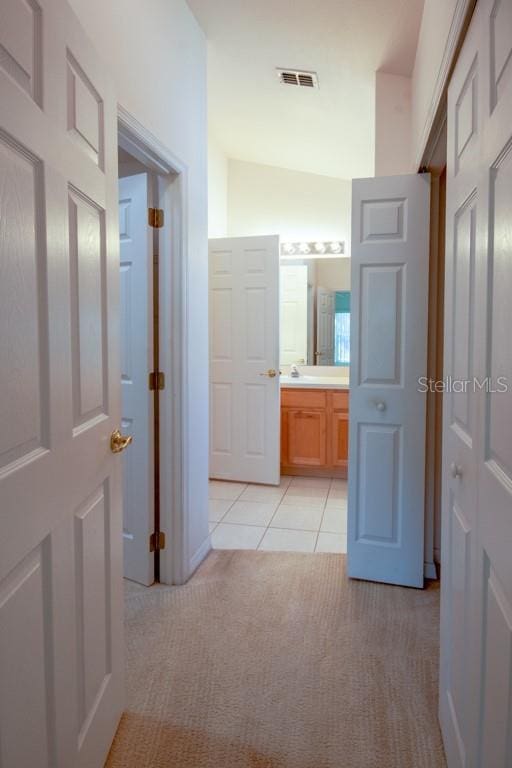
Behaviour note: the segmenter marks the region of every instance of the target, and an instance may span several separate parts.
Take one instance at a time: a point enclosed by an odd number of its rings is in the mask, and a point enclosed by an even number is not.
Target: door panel
[[[0,467],[8,469],[13,462],[22,461],[35,452],[41,453],[47,448],[49,439],[47,416],[49,407],[48,354],[48,330],[46,321],[48,302],[48,287],[45,275],[47,260],[44,239],[44,190],[41,163],[10,137],[0,135],[0,161],[2,169],[0,180],[0,203],[5,216],[12,224],[8,231],[5,222],[1,232],[7,238],[2,249],[2,301],[0,305],[0,323],[4,330],[12,326],[17,328],[16,338],[2,332],[0,340],[0,359],[10,361],[10,367],[3,366],[2,385],[0,451]]]
[[[403,304],[403,276],[406,265],[367,265],[361,267],[361,312],[360,345],[361,384],[402,385],[402,344],[403,330],[402,325],[405,314]],[[390,307],[394,308],[390,314]]]
[[[74,429],[86,429],[105,414],[107,407],[106,348],[105,263],[106,249],[103,211],[90,203],[82,193],[69,189],[69,231],[71,303],[72,376]]]
[[[153,370],[153,309],[152,272],[153,268],[152,235],[147,222],[147,211],[150,204],[150,186],[148,174],[144,173],[119,179],[120,263],[121,289],[121,366],[122,422],[123,433],[133,435],[133,444],[123,457],[123,518],[124,576],[147,586],[154,582],[154,557],[149,550],[149,538],[154,528],[154,463],[152,394],[148,386],[148,373]]]
[[[356,532],[356,540],[360,542],[378,542],[384,545],[398,545],[400,532],[403,526],[403,507],[399,493],[402,467],[400,458],[403,451],[403,439],[400,426],[390,425],[369,425],[361,424],[358,438],[359,448],[358,469],[359,483],[357,492],[360,502],[355,522]],[[392,567],[393,552],[388,565]]]
[[[425,392],[421,391],[420,378],[426,375],[426,362],[430,178],[426,174],[357,180],[353,181],[351,291],[351,354],[348,531],[348,573],[353,577],[420,587],[423,583],[425,436]]]
[[[51,612],[47,586],[50,566],[50,550],[47,542],[43,542],[18,564],[0,586],[0,652],[2,660],[2,688],[12,695],[0,697],[0,715],[2,726],[2,760],[6,766],[39,765],[51,768],[53,753],[50,741],[54,736],[48,732],[47,721],[52,703],[51,693],[45,678],[45,655],[53,653],[53,645],[45,633],[45,616]],[[23,712],[23,719],[30,718],[31,726],[30,739],[23,738],[19,714]],[[27,625],[27,615],[31,621]]]
[[[274,484],[279,483],[280,447],[279,426],[280,422],[279,357],[279,240],[277,236],[215,239],[209,242],[210,316],[210,476],[223,479]],[[267,372],[273,369],[277,373],[268,377]]]
[[[116,100],[105,72],[65,0],[9,1],[2,8],[0,77],[0,238],[2,246],[0,289],[0,424],[0,670],[0,762],[4,768],[23,766],[102,766],[123,708],[123,661],[121,571],[121,511],[120,464],[109,448],[110,433],[120,425],[118,300]]]

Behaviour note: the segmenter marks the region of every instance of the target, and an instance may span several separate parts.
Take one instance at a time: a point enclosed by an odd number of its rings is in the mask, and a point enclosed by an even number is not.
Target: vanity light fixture
[[[313,242],[285,242],[281,243],[281,256],[290,258],[310,255],[314,257],[317,256],[331,257],[345,255],[345,245],[344,241],[315,241]]]

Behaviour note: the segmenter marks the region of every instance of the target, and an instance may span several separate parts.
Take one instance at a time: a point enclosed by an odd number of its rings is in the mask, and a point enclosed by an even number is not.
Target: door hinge
[[[154,208],[148,208],[148,220],[149,226],[155,228],[159,228],[163,227],[164,223],[164,212],[162,209]]]
[[[149,546],[150,552],[165,550],[166,542],[165,532],[159,532],[157,533],[151,533],[149,540]]]
[[[165,388],[165,374],[162,372],[150,372],[149,375],[149,391],[162,390]]]

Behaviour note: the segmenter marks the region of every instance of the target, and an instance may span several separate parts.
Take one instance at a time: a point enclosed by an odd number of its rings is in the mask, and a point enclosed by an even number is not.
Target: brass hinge
[[[165,550],[166,542],[165,532],[159,532],[157,533],[151,533],[149,540],[149,544],[150,552]]]
[[[149,391],[162,390],[165,388],[165,374],[162,372],[150,372],[149,375]]]
[[[149,226],[155,228],[159,228],[163,227],[164,223],[164,212],[162,209],[154,208],[148,208],[148,220]]]

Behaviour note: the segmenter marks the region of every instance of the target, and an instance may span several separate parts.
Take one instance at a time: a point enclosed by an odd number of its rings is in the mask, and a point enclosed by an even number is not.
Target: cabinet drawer
[[[341,410],[348,411],[349,403],[349,394],[348,389],[347,391],[337,392],[332,392],[332,405],[334,410]]]
[[[281,389],[281,404],[286,407],[301,408],[326,408],[326,394],[325,390],[300,389]]]

